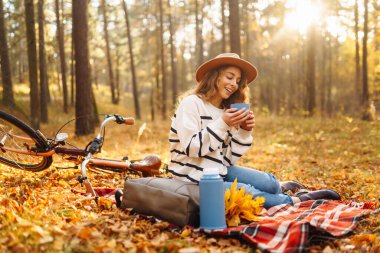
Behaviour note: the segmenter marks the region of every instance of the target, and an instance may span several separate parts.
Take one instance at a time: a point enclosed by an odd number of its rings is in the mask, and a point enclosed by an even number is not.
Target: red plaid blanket
[[[289,205],[281,205],[270,208],[260,221],[236,227],[233,227],[222,230],[204,231],[207,233],[225,236],[237,236],[241,238],[263,250],[271,252],[302,252],[306,251],[311,228],[313,227],[318,231],[327,232],[334,236],[342,236],[352,231],[361,217],[374,211],[375,207],[375,203],[347,203],[336,201],[319,200],[315,201],[314,200],[299,203],[293,206]]]
[[[281,205],[273,207],[263,213],[261,221],[235,227],[231,227],[221,230],[204,230],[204,232],[213,235],[239,237],[265,251],[272,252],[303,252],[307,250],[308,241],[311,231],[327,232],[333,236],[341,236],[345,235],[353,230],[360,218],[372,212],[379,212],[379,208],[375,211],[376,203],[369,202],[365,203],[347,202],[320,200],[315,201],[311,200],[293,205]],[[98,188],[94,190],[98,196],[108,197],[114,199],[115,189],[107,188]],[[75,193],[86,194],[75,190],[72,190]]]

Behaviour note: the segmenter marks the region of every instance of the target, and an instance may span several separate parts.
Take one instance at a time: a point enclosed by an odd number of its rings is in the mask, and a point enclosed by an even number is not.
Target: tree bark
[[[203,44],[203,35],[202,37],[203,29],[203,2],[201,1],[200,7],[198,0],[195,0],[195,11],[196,31],[196,50],[197,60],[198,66],[202,64],[204,60],[203,53],[204,53]]]
[[[174,109],[175,107],[178,94],[177,79],[177,72],[176,63],[177,65],[176,56],[176,52],[173,40],[174,35],[172,19],[172,10],[170,5],[170,1],[168,1],[169,15],[169,24],[170,38],[170,42],[171,62],[171,67],[172,95],[172,108]]]
[[[354,14],[355,26],[355,85],[354,89],[356,94],[355,95],[356,99],[355,100],[357,101],[356,105],[360,106],[362,97],[361,92],[361,78],[360,53],[359,38],[359,34],[358,7],[358,0],[355,0]]]
[[[379,14],[380,16],[380,4],[378,0],[373,0],[373,6],[374,10],[373,12],[374,24],[373,28],[374,36],[374,49],[377,53],[380,49],[380,34],[379,30],[380,20]]]
[[[132,76],[132,81],[133,93],[135,112],[135,116],[137,119],[141,119],[141,115],[139,102],[138,95],[138,88],[135,70],[134,57],[133,50],[133,46],[130,28],[128,10],[125,0],[123,0],[123,7],[125,15],[127,30],[128,41],[129,47],[130,61]]]
[[[231,52],[241,55],[240,33],[240,21],[239,8],[239,4],[237,0],[229,0],[229,8],[230,12],[229,17],[229,24],[230,40],[230,44]]]
[[[38,0],[38,16],[39,48],[39,63],[40,85],[40,96],[41,122],[46,123],[48,122],[48,81],[46,63],[45,43],[44,28],[44,19],[45,19],[43,10],[44,4],[44,0]]]
[[[75,60],[76,92],[76,116],[75,133],[78,135],[84,135],[94,133],[94,115],[92,92],[90,73],[89,53],[88,42],[88,0],[76,0],[72,2],[73,24],[73,35]]]
[[[307,85],[307,108],[309,115],[307,116],[313,116],[315,112],[315,97],[316,93],[315,80],[315,47],[316,41],[315,28],[314,24],[311,24],[308,31],[309,35],[307,47],[308,47],[307,52],[307,81],[306,79]]]
[[[35,30],[34,7],[33,0],[24,0],[25,14],[25,18],[27,38],[28,59],[29,71],[30,93],[30,108],[31,124],[33,128],[38,129],[40,125],[40,113],[39,90],[37,72],[37,56],[36,41]]]
[[[0,0],[0,61],[3,86],[2,100],[2,104],[6,106],[15,106],[14,96],[10,64],[8,46],[7,41],[7,37],[5,21],[4,19],[3,0]]]
[[[75,70],[74,72],[75,62],[74,46],[74,42],[72,37],[71,42],[71,61],[70,65],[71,79],[71,106],[74,106],[75,104],[75,84],[74,86],[75,78]]]
[[[119,49],[119,44],[116,44],[115,53],[116,53],[116,57],[115,76],[115,90],[116,94],[115,94],[118,101],[120,100],[120,61],[121,57]]]
[[[166,73],[165,68],[166,70],[165,63],[164,45],[163,32],[164,34],[163,27],[163,5],[162,0],[159,0],[159,10],[160,30],[160,49],[161,65],[162,85],[162,98],[161,113],[162,119],[166,119],[166,114],[167,106],[166,108],[167,98],[167,88]]]
[[[323,36],[322,40],[321,47],[322,54],[321,65],[321,77],[320,96],[320,108],[321,116],[324,117],[326,113],[326,71],[327,59],[327,55],[326,40]],[[327,32],[326,27],[326,23],[324,19],[323,24],[324,31]]]
[[[18,54],[17,58],[18,64],[18,82],[21,83],[26,83],[25,77],[26,67],[26,63],[24,59],[26,54],[27,54],[25,51],[25,41],[21,40],[18,43],[18,47],[19,49],[17,53]]]
[[[295,55],[291,54],[290,56],[289,73],[289,83],[288,102],[288,111],[290,115],[293,115],[295,107],[296,90],[295,87],[295,72],[294,66],[296,62]]]
[[[329,40],[328,47],[327,55],[328,59],[328,67],[327,84],[326,91],[327,95],[326,100],[326,108],[327,114],[330,118],[331,117],[333,112],[332,99],[332,92],[333,72],[333,50],[332,41],[332,37],[329,33],[328,38],[328,42]]]
[[[59,50],[60,65],[61,71],[62,84],[63,96],[63,111],[68,114],[68,91],[67,87],[66,68],[65,52],[64,41],[64,32],[62,23],[60,19],[59,0],[55,0],[55,9],[56,19],[57,31],[57,35]]]
[[[151,109],[152,121],[154,121],[156,117],[155,118],[156,111],[160,111],[161,109],[161,104],[157,102],[160,101],[160,82],[159,69],[159,65],[160,59],[159,54],[157,51],[155,58],[155,76],[154,74],[155,80],[155,88],[153,93],[152,106],[153,106]]]
[[[250,40],[250,36],[249,27],[250,22],[249,18],[250,18],[248,11],[248,7],[250,0],[244,0],[243,5],[243,25],[244,23],[242,30],[244,31],[244,35],[245,39],[243,41],[243,49],[242,54],[243,52],[243,58],[248,59],[249,59],[250,52],[250,48],[252,47]]]
[[[105,0],[101,0],[101,7],[104,21],[104,25],[103,28],[106,44],[106,54],[108,71],[109,85],[110,86],[112,103],[114,104],[118,104],[118,98],[116,97],[115,90],[115,86],[113,70],[112,63],[110,48],[109,38],[108,29],[108,21],[106,4]]]
[[[160,70],[159,72],[160,66],[160,51],[158,47],[159,47],[161,39],[161,33],[160,29],[156,29],[156,35],[155,33],[156,43],[157,47],[155,51],[155,85],[156,83],[155,95],[154,104],[156,113],[157,112],[162,112],[162,104],[164,103],[159,103],[159,102],[161,99],[162,94],[161,96],[160,82],[162,79],[160,80]],[[154,120],[154,118],[151,119]]]
[[[367,53],[368,31],[368,0],[364,0],[364,33],[363,37],[362,54],[362,86],[363,84],[362,91],[363,91],[362,98],[362,104],[363,112],[362,119],[365,120],[373,120],[373,118],[372,118],[369,110],[370,106],[369,96],[368,85],[368,72]]]
[[[221,29],[222,35],[222,52],[226,52],[227,51],[226,34],[226,25],[225,8],[225,0],[221,0],[221,15],[222,25]]]

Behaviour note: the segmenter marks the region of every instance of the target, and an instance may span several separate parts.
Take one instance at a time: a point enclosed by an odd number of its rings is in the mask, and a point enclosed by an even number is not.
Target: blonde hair
[[[218,92],[217,85],[218,80],[220,76],[223,72],[226,69],[231,66],[223,66],[218,68],[211,70],[205,74],[201,80],[197,83],[196,87],[186,92],[182,95],[180,99],[187,96],[192,94],[196,95],[202,99],[209,102]],[[230,108],[230,105],[234,103],[241,103],[249,101],[249,89],[245,73],[241,71],[241,77],[240,81],[238,85],[238,90],[232,94],[229,98],[222,101],[222,108],[226,109]]]

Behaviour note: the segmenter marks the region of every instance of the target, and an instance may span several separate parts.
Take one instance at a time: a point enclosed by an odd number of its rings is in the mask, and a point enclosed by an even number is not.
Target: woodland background
[[[380,105],[380,69],[379,0],[226,0],[212,1],[182,0],[111,0],[74,0],[0,0],[0,48],[1,64],[0,109],[12,113],[50,137],[70,119],[78,118],[61,130],[70,134],[70,141],[83,148],[92,137],[101,117],[97,114],[114,113],[136,117],[136,125],[131,127],[109,126],[102,156],[123,158],[126,154],[133,159],[151,153],[159,154],[166,164],[170,160],[167,138],[171,117],[179,95],[195,85],[194,71],[203,62],[223,52],[235,52],[256,65],[259,72],[257,80],[250,85],[251,105],[256,114],[255,145],[240,159],[239,164],[273,173],[281,180],[298,180],[311,189],[332,188],[340,192],[344,200],[379,202],[380,190],[380,126],[376,110]],[[211,238],[184,228],[178,231],[165,222],[155,223],[135,215],[99,206],[93,201],[71,192],[72,187],[82,190],[76,179],[78,172],[57,158],[51,168],[39,173],[29,173],[0,165],[0,251],[31,252],[148,252],[247,252],[256,250],[236,239],[228,238]],[[380,252],[380,220],[378,216],[371,216],[361,222],[355,233],[341,239],[326,235],[313,237],[308,249],[312,252]],[[89,172],[92,182],[95,187],[123,187],[123,175],[99,175]]]
[[[75,107],[76,115],[92,115],[78,120],[76,134],[91,133],[94,127],[90,123],[96,116],[96,99],[92,90],[100,86],[108,86],[111,96],[110,103],[125,105],[127,101],[132,99],[136,118],[154,119],[158,117],[164,119],[171,115],[179,94],[193,86],[195,69],[204,61],[222,52],[235,52],[256,65],[260,73],[251,90],[253,105],[259,110],[271,114],[331,116],[341,114],[368,119],[374,119],[368,112],[373,112],[380,99],[380,69],[379,0],[333,0],[303,1],[299,0],[215,1],[174,0],[170,1],[114,1],[10,0],[1,2],[0,22],[2,102],[4,106],[16,105],[30,117],[33,126],[38,127],[40,122],[48,123],[49,119],[47,107],[49,103],[61,103],[63,113],[68,113],[70,107]],[[147,109],[142,112],[141,104]]]

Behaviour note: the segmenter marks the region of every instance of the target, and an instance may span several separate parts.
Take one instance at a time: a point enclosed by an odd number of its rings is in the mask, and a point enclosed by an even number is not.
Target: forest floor
[[[97,205],[93,200],[71,192],[72,188],[83,191],[76,179],[79,174],[78,169],[66,169],[69,165],[55,155],[54,164],[48,169],[37,174],[13,169],[0,164],[0,252],[193,252],[255,252],[255,249],[236,238],[217,238],[209,237],[202,233],[178,229],[174,231],[168,222],[152,222],[142,217],[118,210],[114,206],[109,209]],[[347,117],[339,117],[330,119],[312,118],[276,117],[257,114],[254,135],[254,146],[240,159],[239,164],[275,174],[281,180],[297,180],[311,189],[332,188],[337,190],[345,200],[380,202],[380,121],[365,122]],[[137,132],[145,121],[137,121],[134,126],[126,127],[118,125],[110,125],[107,129],[106,139],[102,154],[111,158],[121,158],[127,155],[132,159],[141,158],[150,153],[158,154],[166,164],[169,159],[167,135],[170,124],[169,120],[156,122],[146,121],[146,128],[139,138]],[[308,249],[312,252],[380,252],[380,216],[369,216],[360,222],[354,233],[342,238],[331,237],[310,245]],[[123,187],[123,175],[102,175],[88,172],[94,187]],[[55,113],[51,124],[41,126],[42,132],[51,137],[67,119],[62,113]],[[80,147],[84,147],[93,136],[81,137],[73,137],[73,122],[62,130],[69,133],[71,142]],[[102,108],[102,112],[133,113],[122,108],[115,109],[111,106]]]

